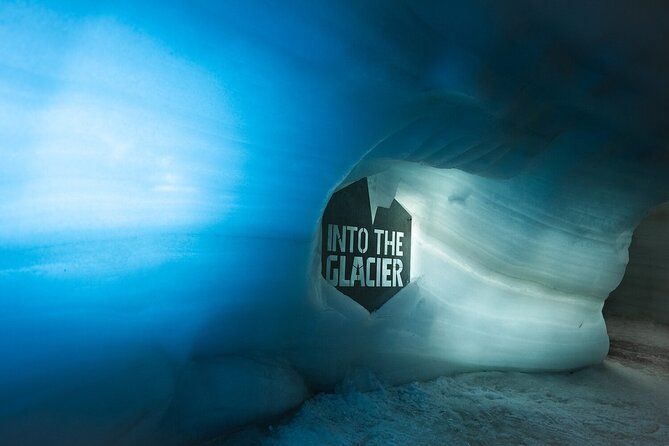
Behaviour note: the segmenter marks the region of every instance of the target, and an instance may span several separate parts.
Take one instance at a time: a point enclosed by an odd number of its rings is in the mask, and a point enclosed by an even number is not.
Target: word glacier
[[[380,229],[373,229],[375,250],[375,256],[365,255],[369,252],[370,240],[369,229],[352,226],[328,224],[327,237],[327,251],[354,255],[349,269],[346,264],[347,256],[343,255],[329,254],[326,260],[326,280],[335,286],[344,287],[349,287],[357,285],[364,287],[400,287],[404,286],[401,275],[404,267],[402,260],[396,256],[404,256],[402,248],[404,233],[399,231],[391,231]],[[394,257],[381,257],[381,250],[384,256],[390,255]]]

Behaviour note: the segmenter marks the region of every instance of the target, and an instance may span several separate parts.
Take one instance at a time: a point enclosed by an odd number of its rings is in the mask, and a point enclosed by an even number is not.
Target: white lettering
[[[374,233],[375,233],[377,237],[376,236],[377,241],[376,244],[377,250],[376,255],[380,255],[381,243],[381,236],[384,232],[384,230],[378,229],[374,229]]]
[[[351,276],[350,280],[351,286],[355,286],[356,281],[359,281],[361,286],[364,287],[365,285],[364,262],[362,257],[358,256],[353,258]]]
[[[333,251],[337,251],[336,245],[338,245],[338,252],[345,252],[345,232],[344,228],[340,233],[339,225],[333,225]],[[336,244],[334,243],[336,239]]]
[[[337,261],[337,255],[328,255],[326,262],[326,280],[333,285],[336,286],[339,284],[337,279],[338,275],[338,271],[336,268],[332,268],[332,263]]]
[[[393,279],[393,286],[396,286],[403,287],[403,282],[401,277],[401,273],[403,269],[403,263],[401,259],[393,259],[393,268],[394,272]]]
[[[393,259],[389,258],[382,258],[382,264],[383,274],[381,280],[382,283],[381,286],[388,287],[392,286],[391,277],[392,272],[390,268],[392,264]]]
[[[357,227],[347,226],[346,229],[348,231],[349,243],[349,253],[353,253],[354,251],[354,234],[358,229]]]
[[[388,247],[390,247],[391,251],[390,255],[394,255],[395,243],[395,232],[393,231],[389,231],[392,236],[390,239],[388,231],[385,231],[385,238],[384,251],[384,255],[388,255]]]
[[[367,252],[368,248],[368,241],[369,237],[368,230],[365,228],[361,228],[358,234],[358,251],[363,254]],[[363,233],[364,235],[364,248],[362,244],[363,238]]]
[[[375,285],[375,281],[371,279],[370,274],[372,270],[371,264],[376,262],[376,258],[372,257],[368,257],[366,261],[366,285],[369,287],[374,287]]]
[[[351,286],[351,284],[350,279],[346,279],[345,277],[346,261],[346,257],[344,256],[340,256],[339,275],[339,286],[342,287],[347,287]]]

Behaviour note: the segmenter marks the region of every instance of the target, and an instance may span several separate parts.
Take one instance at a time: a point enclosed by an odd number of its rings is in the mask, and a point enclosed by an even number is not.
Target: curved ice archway
[[[423,361],[431,364],[422,371],[427,374],[482,367],[533,370],[568,370],[600,362],[608,352],[608,340],[601,310],[606,298],[622,279],[628,259],[627,251],[633,229],[646,210],[641,198],[627,203],[624,165],[608,185],[596,184],[589,177],[599,168],[598,148],[572,145],[579,139],[563,134],[563,140],[552,141],[547,149],[513,166],[498,160],[509,153],[507,148],[491,162],[483,159],[491,152],[489,147],[469,153],[434,144],[432,134],[424,136],[425,126],[411,126],[419,132],[401,131],[382,141],[348,174],[341,187],[367,175],[372,180],[371,193],[397,198],[413,217],[414,229],[412,284],[368,319],[365,311],[320,278],[320,231],[316,231],[311,275],[317,299],[354,321],[349,325],[335,327],[344,334],[336,342],[348,342],[344,355],[336,355],[346,367],[355,363],[391,380],[417,373],[414,365]],[[562,150],[562,168],[574,172],[551,184],[546,173],[560,161],[551,150]],[[448,159],[463,160],[479,168],[477,175],[449,167]],[[438,159],[439,169],[420,157]],[[413,162],[388,158],[397,154]],[[488,169],[481,174],[481,163]],[[358,339],[367,340],[361,347]],[[600,201],[604,192],[608,200]]]

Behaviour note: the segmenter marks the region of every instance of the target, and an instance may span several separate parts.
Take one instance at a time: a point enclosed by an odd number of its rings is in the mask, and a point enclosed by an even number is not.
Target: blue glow
[[[604,57],[575,19],[562,17],[561,33],[549,34],[551,21],[531,8],[522,16],[534,26],[515,28],[517,8],[401,2],[249,2],[232,4],[213,2],[7,2],[0,4],[0,426],[0,441],[12,444],[100,444],[114,438],[121,444],[179,444],[211,437],[243,424],[278,415],[302,402],[310,392],[333,387],[351,368],[369,367],[390,383],[419,379],[455,371],[504,367],[527,370],[570,369],[599,361],[607,345],[600,305],[623,274],[630,231],[650,207],[669,197],[666,169],[662,94],[650,94],[666,79],[647,67],[632,68],[638,49],[618,39],[620,59]],[[314,280],[318,221],[330,194],[345,181],[376,174],[399,190],[417,219],[416,281],[380,312],[371,316]],[[569,51],[582,39],[589,63]],[[659,53],[652,35],[642,42],[651,54]]]

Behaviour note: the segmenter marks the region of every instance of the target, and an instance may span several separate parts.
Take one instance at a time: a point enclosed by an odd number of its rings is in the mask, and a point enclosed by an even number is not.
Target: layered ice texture
[[[385,383],[398,383],[466,370],[571,370],[601,361],[609,347],[601,307],[623,276],[632,231],[648,210],[669,197],[666,123],[669,68],[663,46],[666,5],[631,10],[597,2],[572,15],[550,5],[469,3],[466,8],[426,3],[295,2],[289,5],[244,2],[236,5],[193,3],[36,4],[4,3],[0,10],[0,439],[7,444],[174,444],[203,440],[294,408],[313,392],[332,388],[345,377],[369,370]],[[373,202],[382,205],[395,196],[414,217],[412,282],[373,315],[323,282],[319,269],[319,219],[332,191],[368,175]]]

